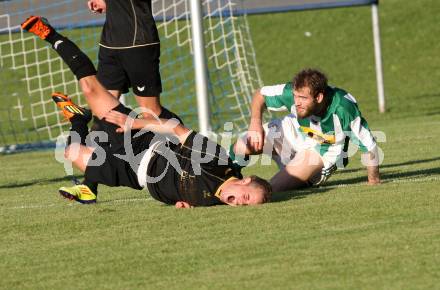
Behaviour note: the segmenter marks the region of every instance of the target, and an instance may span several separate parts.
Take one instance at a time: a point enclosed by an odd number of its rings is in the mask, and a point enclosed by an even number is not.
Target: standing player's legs
[[[146,109],[143,113],[144,117],[159,116],[162,112],[162,107],[160,101],[160,95],[162,91],[162,86],[159,68],[160,62],[160,44],[149,45],[121,50],[119,53],[121,63],[127,75],[129,83],[136,97],[136,100],[140,107]]]
[[[160,116],[162,109],[160,102],[160,94],[162,90],[159,68],[160,47],[159,44],[149,46],[137,47],[122,49],[114,49],[103,47],[99,47],[97,78],[106,89],[117,99],[123,94],[128,92],[129,87],[132,87],[134,93],[139,107],[143,109],[143,117]]]
[[[100,46],[98,56],[97,77],[100,82],[115,98],[119,100],[121,94],[128,92],[128,83],[127,76],[121,64],[119,57],[119,50],[111,49],[104,47]]]

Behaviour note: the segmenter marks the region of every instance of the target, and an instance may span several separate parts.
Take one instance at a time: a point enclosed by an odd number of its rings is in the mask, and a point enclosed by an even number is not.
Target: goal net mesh
[[[21,31],[20,24],[30,15],[40,15],[46,17],[57,30],[71,39],[96,63],[101,29],[105,16],[92,14],[87,8],[85,1],[65,0],[14,0],[0,2],[0,102],[0,151],[8,151],[45,146],[54,141],[57,137],[68,129],[68,124],[62,117],[50,97],[52,92],[59,91],[68,94],[73,100],[81,105],[85,104],[75,77],[48,44],[29,33]],[[208,73],[208,85],[210,109],[210,122],[213,131],[221,131],[225,122],[233,122],[235,133],[247,127],[250,101],[254,90],[262,85],[246,15],[238,15],[237,11],[243,11],[242,1],[226,0],[202,0],[205,50]],[[182,117],[186,125],[192,128],[198,128],[191,28],[191,14],[189,10],[189,0],[152,0],[153,12],[161,39],[161,63],[160,67],[163,86],[161,97],[162,104]],[[132,94],[127,94],[125,103],[133,108],[137,106]]]

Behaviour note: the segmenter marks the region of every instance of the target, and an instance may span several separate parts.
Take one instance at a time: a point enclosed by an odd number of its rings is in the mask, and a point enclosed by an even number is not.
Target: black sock
[[[67,145],[69,145],[73,142],[78,143],[78,142],[82,145],[86,145],[85,141],[89,132],[87,125],[87,120],[82,117],[83,116],[78,115],[74,115],[70,120],[72,126],[71,127],[71,132],[75,132],[79,136],[80,140],[77,140],[77,137],[73,138],[70,135],[68,138]],[[94,182],[91,181],[86,178],[85,178],[82,183],[83,184],[89,187],[91,191],[97,195],[97,193],[98,183]]]
[[[69,145],[73,142],[74,143],[79,143],[82,145],[86,145],[86,138],[89,132],[87,125],[87,122],[82,116],[78,115],[74,115],[70,120],[71,124],[71,130],[69,131],[77,133],[78,136],[79,134],[79,141],[76,135],[73,139],[72,136],[72,132],[71,134],[68,138],[67,143],[67,145]]]
[[[53,48],[60,56],[70,69],[75,75],[78,80],[84,77],[92,75],[96,75],[96,70],[93,64],[87,55],[82,52],[76,44],[75,44],[66,37],[63,36],[55,31],[53,31],[47,36],[46,40],[51,44]]]
[[[84,185],[88,186],[91,191],[96,195],[97,195],[98,191],[98,183],[94,182],[91,181],[86,178],[88,177],[85,177],[82,183]]]

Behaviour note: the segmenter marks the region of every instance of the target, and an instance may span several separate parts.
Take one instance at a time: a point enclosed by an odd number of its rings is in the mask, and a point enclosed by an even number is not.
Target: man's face
[[[232,206],[247,205],[254,205],[261,204],[265,202],[264,192],[260,187],[256,187],[251,184],[251,180],[250,177],[239,180],[237,180],[232,183],[225,185],[222,190],[220,194],[220,200],[225,203]]]
[[[304,88],[295,89],[293,93],[294,93],[294,99],[298,118],[302,119],[310,116],[314,114],[318,105],[318,104],[315,97],[311,95],[310,90],[308,87],[302,87]]]

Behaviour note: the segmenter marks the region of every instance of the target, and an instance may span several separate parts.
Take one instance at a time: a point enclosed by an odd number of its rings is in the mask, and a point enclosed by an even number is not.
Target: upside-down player
[[[72,124],[71,133],[64,155],[79,169],[85,173],[84,184],[60,188],[60,193],[65,197],[84,203],[96,203],[96,192],[93,184],[100,183],[111,186],[125,186],[137,189],[147,187],[153,198],[168,204],[174,204],[178,207],[207,206],[225,203],[231,205],[249,205],[260,204],[270,200],[271,188],[268,182],[256,176],[242,177],[240,171],[227,156],[226,151],[219,145],[183,126],[175,118],[170,120],[155,118],[137,119],[130,109],[126,108],[105,89],[96,78],[96,70],[89,58],[72,42],[55,31],[43,17],[31,16],[22,24],[22,28],[49,42],[79,80],[80,87],[93,114],[99,118],[101,127],[108,136],[111,149],[94,148],[86,146],[86,138],[88,134],[87,123],[91,118],[87,110],[76,105],[66,96],[60,93],[53,93],[54,100]],[[97,161],[103,154],[104,158],[101,163]]]

